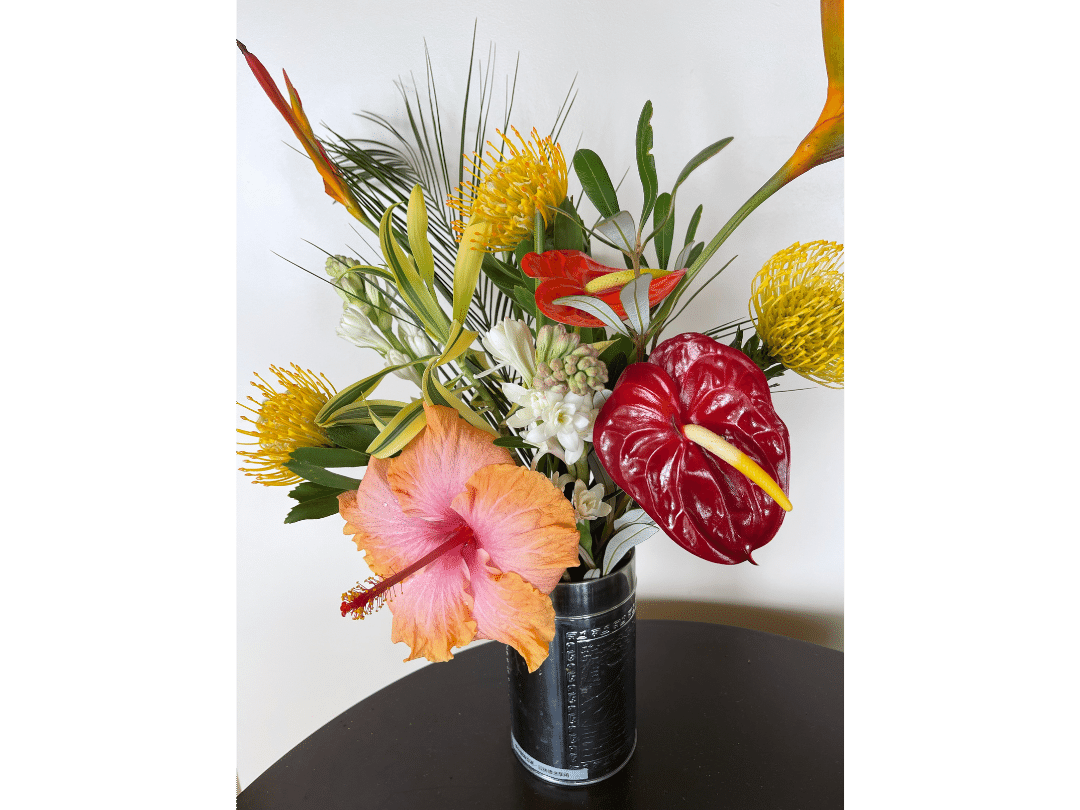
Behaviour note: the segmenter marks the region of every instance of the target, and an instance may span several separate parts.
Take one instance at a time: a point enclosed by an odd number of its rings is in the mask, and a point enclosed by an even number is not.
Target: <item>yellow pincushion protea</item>
[[[804,245],[797,243],[777,253],[765,264],[752,283],[750,310],[756,321],[756,331],[771,355],[777,358],[791,371],[827,387],[842,388],[844,379],[844,300],[843,245],[824,241],[816,241]]]
[[[238,433],[253,437],[258,441],[240,443],[251,446],[258,446],[258,450],[240,450],[237,454],[249,459],[249,465],[239,468],[259,483],[269,486],[289,485],[303,480],[285,468],[291,452],[300,447],[316,447],[333,445],[325,433],[315,422],[315,417],[321,408],[336,392],[323,374],[318,377],[293,363],[291,370],[269,367],[284,391],[278,391],[256,373],[257,382],[251,382],[263,395],[262,402],[252,397],[247,399],[257,405],[257,409],[238,403],[256,416],[255,420],[245,415],[241,418],[255,426],[255,431],[238,429]]]
[[[520,149],[504,133],[498,132],[511,156],[499,161],[490,151],[485,159],[474,154],[471,173],[475,182],[464,182],[459,196],[448,198],[447,205],[461,213],[465,222],[478,218],[490,224],[491,228],[483,246],[486,251],[512,250],[533,232],[535,213],[539,211],[546,225],[551,225],[553,215],[551,211],[567,197],[567,168],[561,148],[548,137],[540,138],[535,128],[531,131],[531,142],[526,142],[515,128],[511,127],[520,142]],[[454,226],[459,235],[464,231],[464,222],[457,221]]]

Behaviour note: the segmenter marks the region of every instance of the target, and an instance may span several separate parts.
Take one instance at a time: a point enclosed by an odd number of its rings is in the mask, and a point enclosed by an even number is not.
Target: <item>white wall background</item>
[[[496,76],[510,76],[521,53],[513,123],[521,130],[549,128],[575,74],[579,93],[561,139],[568,161],[578,143],[598,151],[615,179],[631,169],[618,195],[624,207],[641,212],[632,138],[642,104],[651,98],[660,188],[670,188],[683,164],[704,146],[730,134],[736,140],[680,188],[676,233],[681,235],[696,204],[705,204],[698,237],[708,241],[735,209],[781,165],[816,119],[826,94],[818,6],[814,0],[755,3],[548,2],[534,5],[481,2],[436,5],[416,0],[379,4],[328,0],[315,4],[270,0],[243,0],[238,5],[237,36],[279,80],[286,68],[319,135],[324,124],[347,136],[373,135],[375,130],[353,114],[368,109],[405,126],[394,79],[423,76],[426,37],[448,130],[455,130],[475,20],[478,54],[486,63],[489,43],[497,45]],[[358,624],[339,617],[339,594],[368,572],[337,517],[284,526],[288,489],[260,487],[237,473],[238,770],[243,787],[306,736],[361,699],[426,664],[401,662],[408,650],[390,643],[388,610]],[[334,291],[273,253],[320,273],[323,254],[305,239],[329,251],[377,253],[346,212],[324,195],[321,181],[237,52],[237,400],[247,397],[252,373],[293,362],[326,374],[339,389],[380,367],[378,355],[357,349],[334,335],[342,306]],[[792,432],[792,511],[777,538],[754,555],[760,565],[718,566],[699,560],[661,536],[638,548],[640,615],[728,622],[842,647],[843,585],[843,393],[815,387],[775,396],[776,408]],[[704,329],[745,314],[750,279],[770,255],[796,241],[843,240],[843,159],[813,170],[771,198],[747,220],[709,263],[714,270],[736,253],[735,261],[665,334]],[[412,387],[393,377],[379,392],[407,399]],[[781,389],[811,386],[789,373]],[[581,189],[571,174],[571,195]]]

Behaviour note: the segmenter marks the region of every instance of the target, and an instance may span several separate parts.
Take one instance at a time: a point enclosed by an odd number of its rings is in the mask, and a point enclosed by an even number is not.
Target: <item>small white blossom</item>
[[[531,383],[536,370],[535,353],[535,342],[531,331],[524,321],[507,318],[490,330],[482,339],[482,343],[487,352],[496,360],[499,366],[509,366],[519,373],[528,387]]]
[[[589,490],[585,481],[575,480],[572,501],[578,521],[586,521],[600,517],[605,517],[613,510],[609,504],[603,502],[604,492],[604,484],[598,484]]]
[[[350,303],[345,305],[341,321],[337,330],[337,335],[361,348],[371,348],[384,354],[392,348],[391,344],[374,326],[365,311],[371,309],[354,303]]]
[[[408,366],[408,367],[394,371],[393,374],[402,379],[410,381],[420,387],[422,382],[420,374],[416,366]],[[386,365],[387,367],[404,363],[416,358],[410,357],[403,353],[394,349],[390,349],[385,353]]]

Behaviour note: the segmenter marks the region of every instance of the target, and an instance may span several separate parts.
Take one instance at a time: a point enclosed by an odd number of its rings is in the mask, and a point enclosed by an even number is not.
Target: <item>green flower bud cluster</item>
[[[560,394],[571,393],[581,396],[603,390],[608,379],[606,364],[599,359],[596,347],[590,344],[581,344],[579,335],[568,333],[562,324],[541,326],[536,338],[536,371],[532,381],[532,389],[540,391],[552,391]]]

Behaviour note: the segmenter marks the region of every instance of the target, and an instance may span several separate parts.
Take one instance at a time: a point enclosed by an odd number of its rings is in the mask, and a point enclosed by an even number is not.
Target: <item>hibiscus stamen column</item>
[[[774,479],[746,454],[713,432],[699,425],[687,424],[682,427],[683,435],[689,440],[709,451],[729,464],[756,484],[767,494],[785,511],[791,511],[793,507],[789,499]]]
[[[448,552],[468,543],[473,540],[473,533],[467,524],[462,523],[450,536],[447,540],[400,572],[385,579],[370,578],[364,587],[356,587],[342,595],[341,613],[343,617],[352,614],[354,619],[361,619],[379,609],[385,602],[385,595],[392,588]]]

